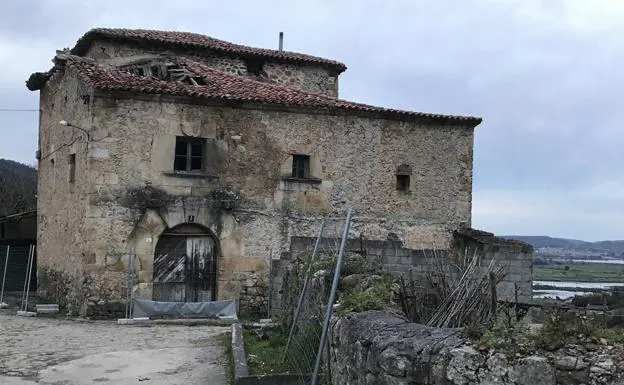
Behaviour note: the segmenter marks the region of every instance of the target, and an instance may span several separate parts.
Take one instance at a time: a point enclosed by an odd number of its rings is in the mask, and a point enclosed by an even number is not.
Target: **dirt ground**
[[[17,317],[15,309],[0,310],[0,384],[7,385],[51,384],[58,385],[93,384],[104,385],[113,384],[172,385],[227,384],[227,367],[224,347],[219,344],[216,337],[226,332],[228,327],[165,325],[137,326],[120,326],[114,321],[96,321],[35,317]]]

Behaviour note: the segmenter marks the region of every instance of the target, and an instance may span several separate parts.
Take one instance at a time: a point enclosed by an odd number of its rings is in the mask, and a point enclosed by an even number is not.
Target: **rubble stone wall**
[[[299,88],[306,91],[317,93],[333,97],[338,97],[338,75],[327,68],[319,66],[300,65],[281,63],[274,63],[268,62],[263,67],[264,72],[263,76],[268,82],[289,87]]]
[[[459,385],[484,385],[488,384],[515,385],[595,384],[616,385],[624,383],[624,363],[620,354],[610,354],[607,345],[602,353],[561,352],[523,357],[509,357],[494,351],[485,352],[475,350],[459,330],[432,328],[408,322],[403,318],[380,312],[365,312],[357,314],[352,313],[334,322],[330,334],[331,381],[335,385],[389,385],[406,384]]]
[[[70,296],[58,295],[59,304],[66,309],[77,313],[80,308],[80,301],[71,300],[80,289],[86,266],[95,262],[92,257],[92,253],[85,239],[85,221],[88,203],[90,181],[88,177],[89,160],[88,155],[88,136],[76,127],[59,125],[62,120],[87,130],[91,127],[91,107],[90,100],[85,101],[81,96],[89,95],[89,89],[80,82],[72,69],[55,72],[40,93],[40,106],[41,110],[39,136],[40,159],[38,164],[37,231],[37,259],[38,294],[48,299],[61,291],[70,293]],[[70,154],[75,155],[75,182],[70,184]],[[53,286],[55,279],[61,277],[62,281]]]

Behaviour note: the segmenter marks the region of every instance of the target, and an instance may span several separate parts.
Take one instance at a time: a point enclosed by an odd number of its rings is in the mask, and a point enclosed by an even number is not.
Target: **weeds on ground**
[[[535,345],[532,333],[527,325],[519,323],[515,323],[511,324],[502,318],[498,318],[491,327],[480,331],[473,331],[475,337],[477,337],[477,343],[478,347],[482,347],[488,349],[495,349],[509,356],[522,355],[528,354],[535,349]]]
[[[259,335],[248,329],[243,329],[244,344],[248,362],[249,374],[254,375],[280,373],[284,373],[288,372],[287,364],[282,362],[284,349],[288,337],[280,329],[276,329],[274,333],[272,331],[269,335],[263,334]]]
[[[342,293],[338,302],[339,304],[336,314],[340,316],[352,311],[355,312],[361,312],[371,310],[382,310],[387,309],[391,306],[393,298],[392,280],[389,275],[384,275],[368,286],[357,285],[353,288]]]
[[[476,340],[477,347],[489,349],[490,348],[501,351],[509,356],[518,355],[526,355],[536,351],[554,351],[570,344],[603,343],[624,343],[624,329],[619,327],[607,327],[599,318],[570,314],[556,310],[548,312],[540,328],[531,328],[527,325],[513,321],[509,318],[500,317],[487,329],[473,333],[472,337]]]

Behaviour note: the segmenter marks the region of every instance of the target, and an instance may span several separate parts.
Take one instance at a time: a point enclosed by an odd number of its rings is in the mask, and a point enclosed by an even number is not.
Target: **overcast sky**
[[[247,45],[277,48],[279,30],[285,32],[285,49],[341,60],[349,67],[340,79],[340,98],[410,110],[483,116],[484,122],[476,129],[474,173],[473,227],[501,234],[544,235],[591,240],[624,239],[624,131],[619,128],[624,120],[624,2],[616,0],[539,0],[271,1],[170,1],[2,0],[0,11],[0,109],[38,109],[38,93],[29,92],[23,84],[31,72],[48,70],[55,50],[73,46],[78,38],[91,27],[123,27],[191,31]],[[0,112],[0,157],[32,164],[37,144],[37,112]]]

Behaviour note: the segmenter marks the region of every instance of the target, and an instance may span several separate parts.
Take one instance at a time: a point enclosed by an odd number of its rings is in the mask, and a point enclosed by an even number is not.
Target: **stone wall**
[[[523,242],[496,237],[490,233],[470,229],[454,233],[453,248],[469,255],[477,254],[484,256],[481,262],[485,267],[493,260],[504,266],[506,275],[498,286],[497,293],[499,300],[524,303],[532,303],[533,257],[533,247]]]
[[[272,83],[300,89],[333,97],[338,97],[338,74],[336,74],[329,69],[321,66],[298,65],[282,63],[269,63],[264,64],[262,70],[264,71],[263,78]]]
[[[101,39],[93,42],[85,56],[93,58],[103,65],[119,65],[125,63],[129,59],[133,60],[158,55],[164,55],[171,54],[188,56],[208,66],[233,75],[250,76],[258,80],[333,97],[338,97],[338,73],[324,65],[304,64],[294,64],[282,62],[264,61],[257,74],[249,74],[245,58],[237,56],[203,50],[174,49],[164,50],[153,47],[144,47],[130,43],[121,44],[110,40]]]
[[[593,354],[580,352],[547,354],[509,358],[495,351],[476,351],[459,330],[431,328],[408,322],[403,318],[380,312],[365,312],[357,314],[350,314],[334,322],[330,334],[330,360],[332,385],[373,385],[420,384],[445,385],[492,384],[513,385],[598,384],[618,385],[624,383],[624,363],[620,354],[614,351],[610,354],[606,345],[602,354]]]
[[[433,242],[425,248],[414,249],[406,247],[403,241],[391,239],[385,240],[360,238],[348,240],[347,250],[364,253],[368,258],[378,260],[396,277],[412,275],[416,280],[427,281],[422,275],[436,270],[438,265],[434,258],[448,258],[449,251],[471,256],[475,253],[481,256],[481,266],[488,266],[492,260],[503,267],[506,275],[497,287],[498,300],[525,303],[532,303],[532,263],[533,259],[531,246],[522,242],[505,240],[494,236],[490,233],[470,229],[447,233],[450,240],[441,235]],[[280,300],[283,271],[292,255],[313,250],[317,238],[311,237],[292,237],[290,245],[290,251],[283,254],[282,261],[276,262],[273,274],[272,307],[278,309]],[[328,238],[322,241],[320,250],[335,250],[340,239]],[[440,248],[434,249],[437,244]]]
[[[72,69],[57,71],[49,80],[40,93],[40,110],[39,148],[41,154],[38,166],[38,224],[37,233],[38,267],[39,294],[44,297],[50,297],[59,291],[50,285],[52,281],[49,277],[63,277],[61,285],[65,285],[74,294],[73,288],[80,287],[87,265],[94,262],[90,257],[92,253],[84,239],[85,231],[85,220],[88,203],[88,196],[90,182],[87,171],[89,167],[87,135],[77,128],[60,125],[59,121],[64,120],[87,130],[91,127],[91,106],[90,91],[77,78]],[[62,295],[58,301],[69,310],[78,313],[80,306],[76,301],[67,301]],[[75,182],[70,184],[70,154],[75,154]]]

